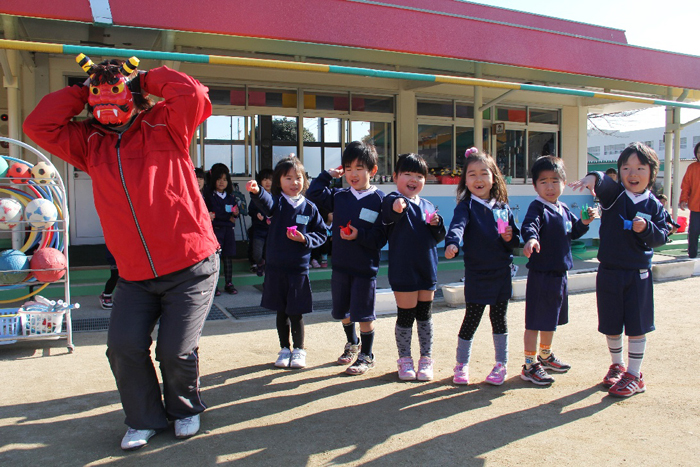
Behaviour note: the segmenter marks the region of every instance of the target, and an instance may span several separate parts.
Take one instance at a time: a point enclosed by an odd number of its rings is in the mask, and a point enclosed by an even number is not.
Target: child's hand
[[[255,195],[259,194],[260,190],[259,186],[255,180],[251,180],[246,183],[246,190],[251,193]]]
[[[633,219],[633,223],[632,230],[637,233],[641,233],[645,231],[647,227],[647,221],[644,219],[640,217],[636,217]]]
[[[306,238],[305,237],[302,233],[297,230],[288,230],[287,233],[287,237],[291,240],[304,243],[306,242]]]
[[[354,240],[357,238],[358,234],[358,229],[351,225],[349,225],[345,228],[352,230],[350,234],[345,234],[342,228],[339,230],[341,239],[346,240]]]
[[[258,220],[262,221],[264,220],[264,216],[260,213],[257,213],[257,216]]]
[[[234,205],[232,208],[232,217],[238,217],[240,212],[239,213],[239,209],[237,205]]]
[[[597,179],[596,175],[590,174],[578,181],[568,185],[575,191],[582,191],[585,189],[589,190],[594,197],[595,195],[595,186]]]
[[[513,236],[513,232],[512,225],[511,227],[509,224],[504,233],[501,234],[502,237],[504,241],[509,242],[512,240]]]
[[[236,216],[235,215],[231,215],[229,220],[230,220],[231,223],[235,225],[236,220]]]
[[[328,173],[334,178],[338,178],[342,176],[344,173],[344,169],[342,165],[336,168],[328,169]]]
[[[688,208],[688,203],[686,201],[683,201],[679,202],[679,208],[683,210],[687,210]]]
[[[446,246],[444,254],[446,259],[451,259],[455,257],[458,252],[458,247],[453,244]]]
[[[587,209],[588,219],[582,219],[582,221],[584,225],[588,225],[594,221],[595,219],[599,218],[599,212],[597,208],[593,207],[590,207]]]
[[[435,214],[432,218],[429,224],[432,226],[439,226],[440,224],[441,219],[440,217],[436,212]]]
[[[209,212],[210,219],[212,222],[215,218],[216,217],[214,212]]]
[[[394,201],[393,206],[393,210],[397,213],[403,213],[407,206],[406,202],[403,198],[399,197]]]
[[[526,258],[530,258],[533,252],[539,253],[540,251],[540,244],[538,240],[534,238],[532,238],[524,245],[523,254],[524,254]]]

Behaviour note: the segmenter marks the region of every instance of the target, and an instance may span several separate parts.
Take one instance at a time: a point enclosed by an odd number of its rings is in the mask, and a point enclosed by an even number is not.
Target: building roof
[[[496,64],[679,88],[700,89],[700,57],[668,52],[628,45],[623,31],[609,28],[465,2],[449,0],[383,0],[238,0],[234,2],[215,0],[168,0],[167,7],[159,0],[92,0],[93,4],[110,4],[113,26],[182,31],[251,38],[257,38],[385,51]],[[0,12],[11,15],[94,23],[90,2],[57,2],[53,0],[3,0]]]

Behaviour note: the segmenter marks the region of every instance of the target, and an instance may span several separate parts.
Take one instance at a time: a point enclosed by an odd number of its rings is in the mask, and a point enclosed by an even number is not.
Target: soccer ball
[[[25,216],[30,225],[36,228],[42,228],[46,229],[52,227],[57,219],[58,215],[57,209],[51,201],[41,198],[37,198],[28,203],[25,209]]]
[[[26,184],[28,180],[32,177],[31,171],[28,165],[19,162],[15,162],[15,163],[11,165],[7,173],[7,177],[9,177],[13,183],[20,184]]]
[[[13,198],[2,198],[0,201],[0,229],[5,230],[9,230],[15,227],[22,219],[22,207],[19,201]]]
[[[37,183],[44,184],[50,183],[52,179],[56,177],[56,173],[55,169],[53,165],[42,161],[35,165],[31,170],[33,176]]]

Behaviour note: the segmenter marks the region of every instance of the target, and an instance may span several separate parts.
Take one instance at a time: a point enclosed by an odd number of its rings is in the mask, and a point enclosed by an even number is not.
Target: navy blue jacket
[[[563,212],[563,216],[549,206],[536,199],[530,205],[524,220],[521,231],[523,240],[526,244],[532,237],[540,242],[540,253],[533,252],[527,264],[528,269],[540,271],[562,272],[570,270],[573,266],[573,260],[571,250],[571,241],[582,236],[589,230],[589,226],[585,224],[572,213],[566,204],[559,202]]]
[[[437,211],[432,203],[423,198],[416,204],[397,192],[393,192],[384,198],[382,209],[382,217],[387,230],[389,249],[389,281],[393,291],[404,292],[423,290],[435,290],[437,282],[437,244],[445,238],[445,228],[442,217],[438,215],[440,221],[438,226],[432,226],[426,223],[425,210],[431,213]],[[403,213],[396,213],[393,209],[393,202],[400,197],[405,199],[407,206]]]
[[[333,213],[332,237],[336,240],[332,242],[332,268],[351,275],[369,278],[376,277],[379,266],[381,248],[386,244],[387,239],[381,216],[382,202],[386,195],[378,189],[358,200],[349,188],[337,189],[328,187],[334,178],[325,170],[315,179],[311,183],[307,193],[308,198],[317,204],[321,208]],[[350,225],[358,229],[358,236],[354,241],[343,240],[340,235],[340,228],[346,226],[349,220]]]
[[[202,193],[209,212],[214,212],[215,216],[212,222],[215,235],[220,244],[222,256],[227,257],[235,256],[236,251],[235,236],[235,222],[231,221],[232,212],[226,212],[226,206],[237,206],[236,198],[227,193],[224,199],[220,197],[215,192],[206,186]]]
[[[269,225],[267,221],[268,219],[260,210],[255,203],[251,202],[248,207],[248,213],[251,218],[252,234],[255,238],[266,238],[268,233]],[[258,219],[257,213],[263,214],[263,220]]]
[[[512,250],[520,244],[519,230],[516,226],[512,212],[507,204],[498,202],[494,204],[494,209],[507,209],[508,221],[513,231],[511,242],[505,242],[498,232],[497,225],[492,210],[469,197],[460,201],[455,208],[453,217],[445,240],[446,246],[453,245],[459,247],[463,241],[462,249],[464,256],[465,269],[475,271],[487,271],[510,267],[513,257]]]
[[[599,233],[600,237],[600,245],[598,255],[600,263],[610,268],[625,269],[650,269],[654,248],[665,244],[667,240],[668,230],[663,206],[652,196],[636,204],[629,198],[622,184],[613,180],[601,172],[595,172],[597,181],[595,190],[603,209]],[[624,230],[624,220],[632,220],[639,213],[650,216],[651,220],[647,222],[647,228],[641,233],[637,233],[631,230]]]
[[[266,267],[281,270],[288,273],[308,274],[311,249],[321,246],[327,239],[326,226],[316,206],[306,199],[295,209],[282,195],[273,196],[262,188],[257,195],[251,194],[251,200],[260,210],[265,215],[272,218],[269,228],[266,246]],[[307,238],[305,243],[298,242],[291,240],[287,237],[287,227],[295,226]]]

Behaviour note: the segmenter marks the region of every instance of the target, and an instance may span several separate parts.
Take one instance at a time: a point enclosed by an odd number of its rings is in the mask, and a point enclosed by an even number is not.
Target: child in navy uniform
[[[525,361],[521,375],[522,379],[538,385],[549,385],[555,381],[545,370],[563,373],[571,369],[569,365],[556,358],[551,349],[554,333],[558,325],[568,324],[568,271],[574,266],[571,251],[571,240],[579,238],[587,232],[597,213],[596,209],[588,208],[586,219],[578,219],[565,204],[558,200],[564,189],[566,182],[564,163],[559,157],[544,156],[537,159],[531,169],[531,178],[538,197],[530,204],[521,229],[524,244],[524,255],[529,259],[526,295],[524,345]],[[538,333],[540,338],[539,355],[536,351]]]
[[[612,364],[603,380],[603,385],[609,388],[609,393],[614,396],[627,397],[646,390],[641,368],[646,345],[646,333],[654,330],[653,283],[651,265],[653,249],[666,243],[668,231],[663,207],[651,194],[649,189],[654,183],[659,167],[659,160],[654,150],[641,143],[633,143],[623,150],[618,160],[618,183],[601,173],[592,173],[570,186],[580,190],[587,188],[599,198],[603,210],[600,229],[599,265],[596,282],[596,290],[599,325],[597,330],[606,335],[608,347],[612,358]],[[628,366],[626,369],[622,355],[623,342],[622,335],[623,330],[628,336]]]
[[[263,276],[265,267],[264,252],[269,226],[271,221],[258,208],[255,203],[250,203],[248,212],[251,218],[251,227],[250,240],[252,248],[252,257],[254,269],[258,276]],[[271,189],[273,172],[271,169],[263,169],[256,175],[256,181],[259,187],[260,187],[269,193]]]
[[[238,293],[232,282],[232,258],[236,255],[235,223],[239,213],[236,199],[232,195],[233,191],[229,169],[223,164],[215,164],[211,169],[209,183],[203,194],[209,212],[214,214],[212,221],[214,232],[220,245],[222,262],[224,269],[225,289],[227,293],[234,294]],[[214,295],[221,295],[218,286]]]
[[[363,374],[374,366],[373,342],[374,338],[376,279],[380,258],[380,251],[387,241],[380,213],[385,194],[369,183],[376,173],[378,156],[374,146],[356,141],[347,145],[343,153],[341,166],[321,173],[311,184],[307,196],[321,207],[333,212],[332,236],[336,238],[332,243],[332,274],[333,318],[341,320],[347,341],[342,354],[336,362],[341,365],[350,365],[345,372],[355,375]],[[344,175],[349,187],[341,189],[329,188],[333,180]],[[357,335],[355,321],[360,323],[361,345]]]
[[[508,302],[512,294],[511,267],[514,248],[519,245],[519,232],[508,204],[506,183],[493,158],[475,148],[470,148],[465,153],[464,170],[457,189],[458,203],[446,238],[445,257],[450,260],[459,253],[459,244],[463,243],[465,271],[465,289],[466,311],[458,336],[457,354],[453,380],[454,384],[469,384],[468,368],[473,338],[486,306],[490,304],[490,311],[496,362],[485,382],[495,385],[502,385],[507,375],[508,338],[506,317]]]
[[[437,283],[437,245],[446,237],[443,220],[432,203],[418,196],[425,184],[425,178],[428,172],[427,165],[421,156],[414,154],[402,154],[397,160],[393,177],[398,190],[386,196],[382,206],[383,221],[387,228],[389,247],[389,282],[394,294],[398,308],[395,335],[398,351],[398,375],[401,380],[415,380],[428,381],[433,379],[433,362],[432,358],[433,326],[431,315],[432,303]],[[416,320],[421,354],[416,374],[411,354],[412,326]]]
[[[281,367],[302,368],[306,366],[306,352],[304,348],[304,331],[303,314],[313,311],[311,290],[308,274],[311,249],[320,245],[326,240],[326,227],[315,205],[302,196],[309,184],[303,166],[297,157],[291,156],[278,162],[273,173],[271,194],[260,188],[255,180],[250,180],[246,185],[246,189],[250,192],[252,201],[259,209],[264,216],[272,217],[267,237],[265,275],[261,306],[278,312],[276,324],[281,348],[274,366]],[[293,350],[290,350],[290,327],[293,345]]]

